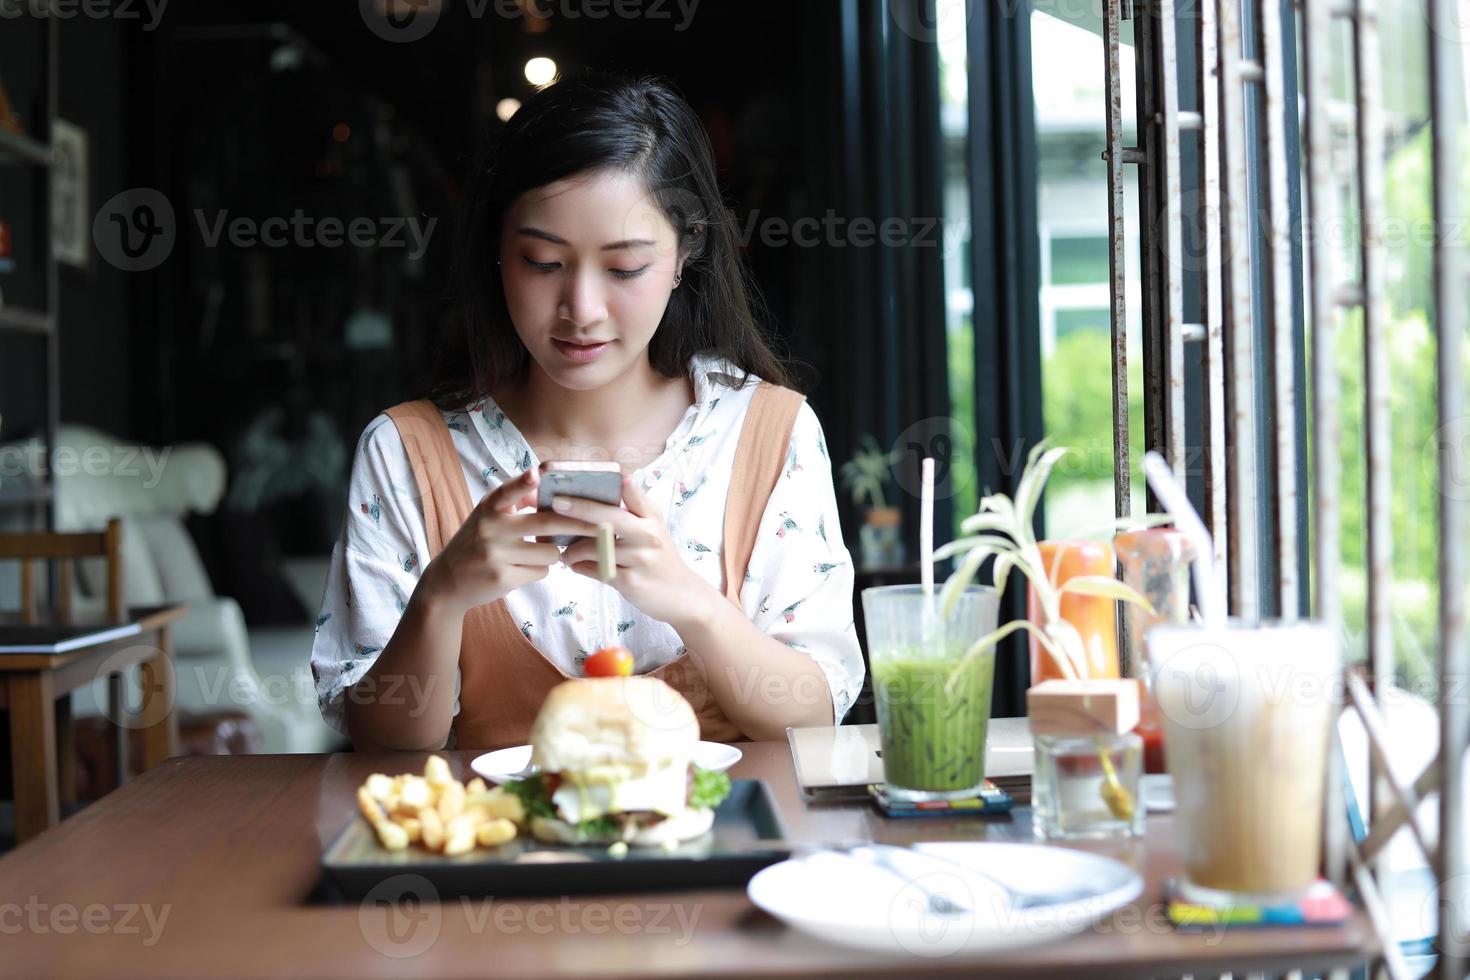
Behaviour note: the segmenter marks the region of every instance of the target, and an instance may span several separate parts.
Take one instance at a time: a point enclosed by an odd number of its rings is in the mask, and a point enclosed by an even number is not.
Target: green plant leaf
[[[994,514],[1004,522],[1000,527],[1014,536],[1016,524],[1015,515],[1015,508],[1011,499],[1006,494],[991,494],[982,499],[981,504],[982,511],[987,511]]]
[[[1077,576],[1070,579],[1059,588],[1058,595],[1070,594],[1113,599],[1138,604],[1152,614],[1153,607],[1146,598],[1124,583],[1112,577],[1099,576]]]
[[[971,548],[984,545],[993,547],[998,550],[1007,550],[1016,547],[1011,539],[995,535],[972,535],[948,543],[935,551],[934,558],[936,562],[941,561],[966,551]]]
[[[1045,647],[1056,656],[1054,649],[1043,631],[1026,619],[1017,619],[1009,622],[976,641],[966,652],[953,669],[946,681],[946,692],[952,695],[955,682],[972,660],[982,655],[1008,636],[1020,630],[1025,630],[1038,637]]]
[[[1018,558],[1016,552],[1007,552],[998,555],[992,568],[993,582],[998,592],[1004,593],[1009,571],[1017,564]]]
[[[998,515],[985,512],[981,512],[965,519],[961,524],[961,531],[968,533],[984,530],[997,530],[1008,531],[1011,523]]]
[[[1029,526],[1033,519],[1035,509],[1039,502],[1046,483],[1055,464],[1071,450],[1065,447],[1057,447],[1046,451],[1037,458],[1036,454],[1045,444],[1044,440],[1034,450],[1018,487],[1015,504],[1018,520],[1024,520]]]
[[[988,556],[999,553],[995,548],[985,545],[975,545],[966,555],[964,559],[946,580],[939,599],[941,616],[945,621],[949,618],[959,597],[974,579],[980,566]]]

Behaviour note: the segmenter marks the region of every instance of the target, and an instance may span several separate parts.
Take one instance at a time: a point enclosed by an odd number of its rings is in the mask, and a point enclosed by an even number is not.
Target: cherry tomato
[[[604,677],[631,676],[634,668],[634,656],[628,649],[618,646],[613,646],[599,650],[587,658],[584,664],[585,675],[589,677]]]

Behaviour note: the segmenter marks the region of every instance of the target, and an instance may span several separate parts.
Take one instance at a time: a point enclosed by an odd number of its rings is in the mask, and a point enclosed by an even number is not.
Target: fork
[[[968,906],[921,884],[919,879],[924,872],[904,871],[899,862],[927,862],[932,870],[936,866],[950,874],[967,875],[984,880],[1004,892],[1011,910],[1024,910],[1063,903],[1090,897],[1096,893],[1088,887],[1049,892],[1034,892],[1018,889],[993,875],[967,864],[925,851],[874,842],[850,842],[844,843],[813,845],[805,849],[810,853],[833,853],[883,869],[899,877],[925,895],[931,911],[941,916],[970,914],[973,910]]]

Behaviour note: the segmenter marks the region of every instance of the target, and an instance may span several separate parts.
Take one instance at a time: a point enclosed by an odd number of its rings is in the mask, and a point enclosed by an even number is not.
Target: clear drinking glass
[[[936,588],[932,614],[926,613],[926,598],[921,586],[903,585],[864,589],[862,596],[887,789],[892,797],[916,802],[971,797],[978,793],[984,781],[985,749],[994,671],[994,648],[965,663],[964,656],[975,641],[996,629],[999,597],[993,587],[973,586],[960,595],[949,617],[940,614]]]
[[[1084,735],[1034,734],[1034,770],[1032,784],[1033,828],[1039,838],[1049,840],[1082,840],[1142,836],[1146,813],[1141,801],[1140,784],[1144,746],[1142,738],[1134,732],[1120,734]],[[1130,812],[1122,816],[1109,805],[1107,786],[1118,786],[1133,802]],[[1110,768],[1102,765],[1104,756]]]
[[[1274,904],[1295,899],[1319,876],[1330,731],[1341,697],[1338,641],[1335,632],[1319,623],[1248,625],[1232,621],[1222,628],[1159,625],[1149,632],[1148,645],[1176,803],[1175,821],[1184,868],[1180,889],[1188,900],[1209,905]]]

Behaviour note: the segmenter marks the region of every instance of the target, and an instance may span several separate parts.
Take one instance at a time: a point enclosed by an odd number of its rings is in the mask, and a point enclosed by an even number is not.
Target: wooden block
[[[1027,693],[1028,717],[1033,734],[1072,735],[1122,734],[1133,730],[1139,722],[1139,685],[1137,679],[1089,679],[1085,680],[1048,680],[1030,688]]]

